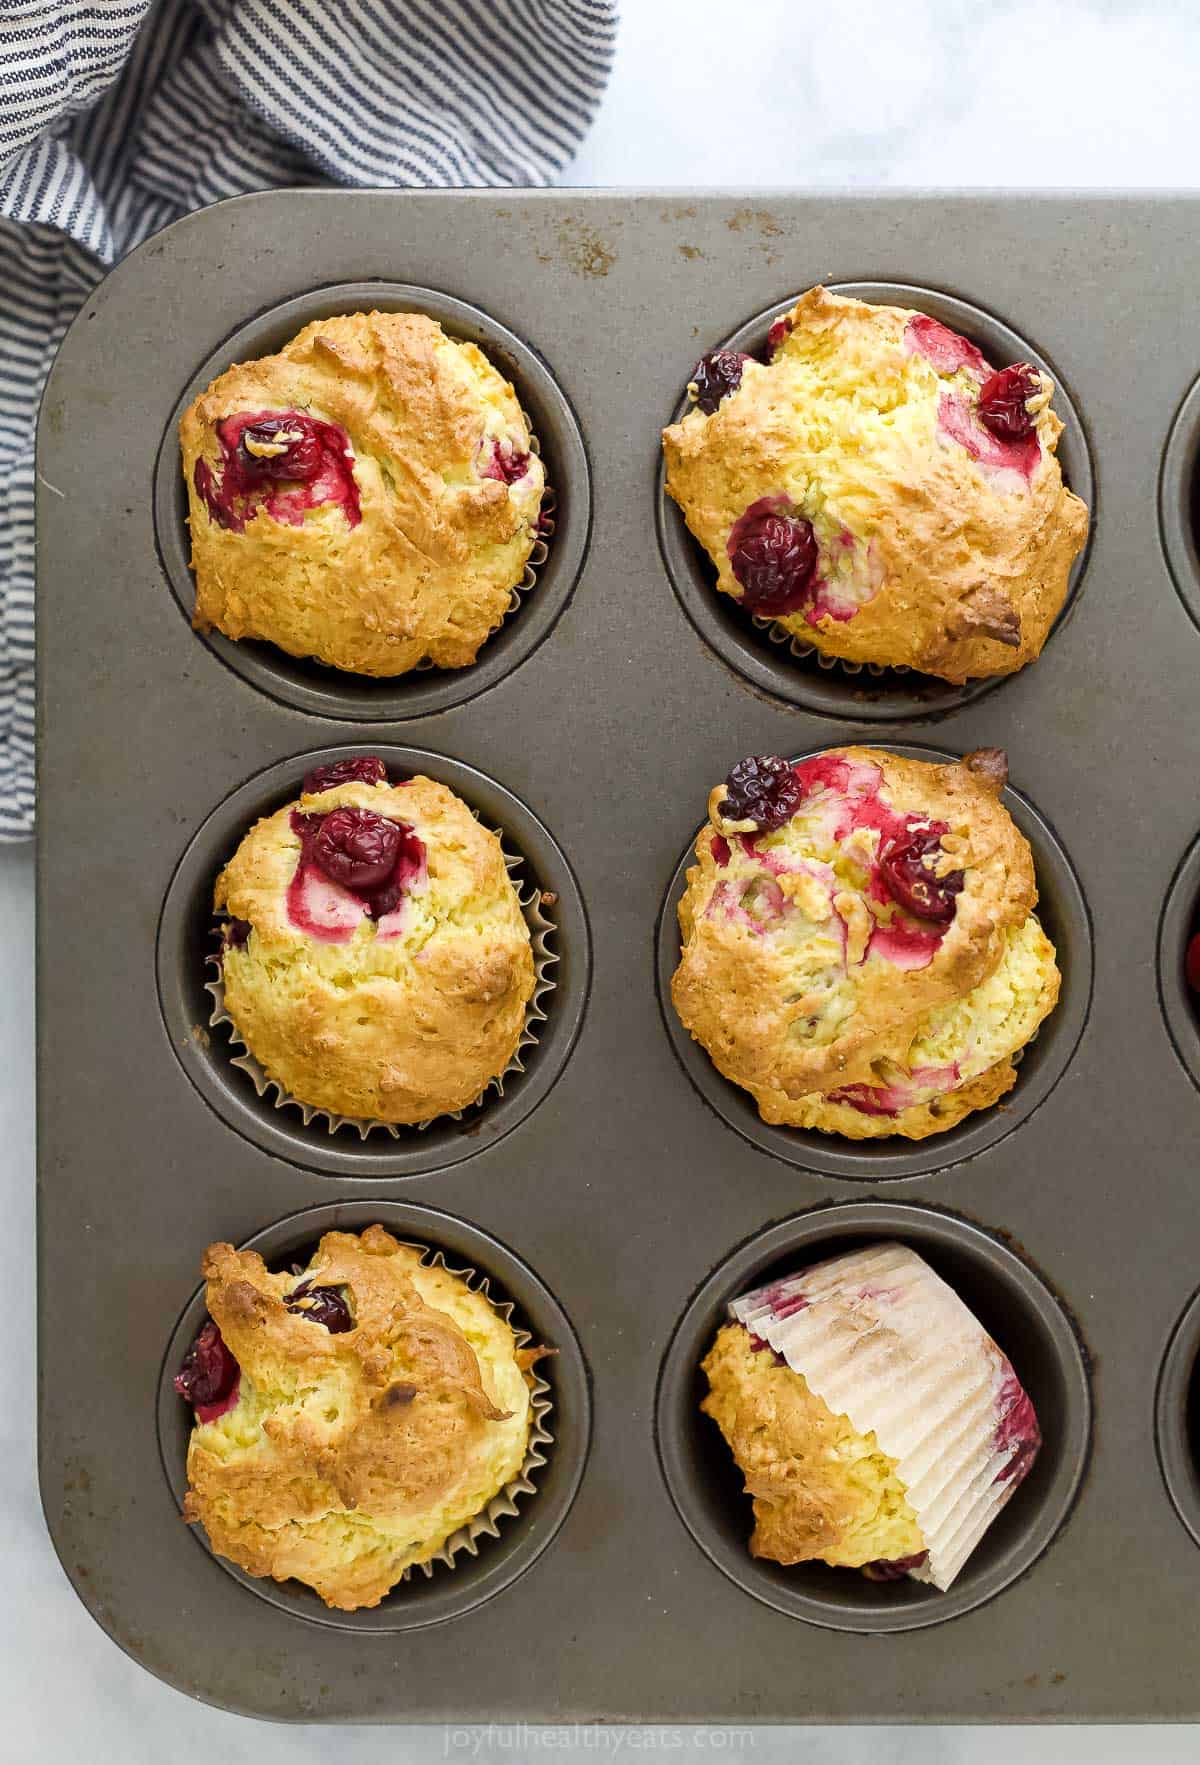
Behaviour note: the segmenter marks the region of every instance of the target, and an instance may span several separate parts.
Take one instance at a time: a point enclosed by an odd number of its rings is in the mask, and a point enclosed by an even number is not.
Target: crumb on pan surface
[[[922,314],[837,296],[818,286],[800,297],[788,318],[773,329],[773,352],[768,363],[743,358],[734,388],[710,409],[696,406],[663,433],[668,490],[717,570],[717,588],[827,656],[851,662],[909,667],[954,683],[1013,672],[1036,658],[1067,596],[1071,565],[1087,541],[1088,509],[1063,483],[1056,452],[1062,425],[1052,406],[1053,382],[1030,367],[1029,433],[1019,440],[995,435],[980,421],[980,396],[992,373],[977,349]],[[790,597],[775,587],[760,604],[734,557],[746,522],[771,513],[783,515],[810,555],[791,561],[798,585]]]
[[[222,955],[225,1009],[250,1052],[273,1080],[298,1101],[340,1116],[413,1124],[469,1106],[504,1069],[518,1047],[537,980],[530,934],[497,835],[482,827],[454,791],[419,775],[403,784],[348,783],[301,798],[251,827],[217,880],[213,908],[248,926],[243,943],[227,943]],[[403,824],[423,846],[422,867],[393,913],[378,921],[318,875],[312,881],[322,906],[332,898],[336,935],[316,935],[295,917],[296,885],[308,876],[296,821],[344,807],[362,809]]]
[[[340,669],[377,677],[399,677],[427,660],[444,669],[468,666],[507,613],[535,543],[545,474],[514,389],[475,345],[448,337],[436,322],[422,314],[370,312],[314,321],[275,355],[235,366],[218,377],[184,414],[180,429],[196,585],[194,624],[234,639],[257,638]],[[289,414],[310,420],[327,451],[321,470],[307,482],[283,478],[286,447],[273,436],[301,435],[269,421]],[[237,483],[241,467],[259,475],[247,489]],[[247,419],[267,419],[267,428],[245,427]]]
[[[904,759],[878,749],[851,747],[832,750],[794,768],[796,811],[774,828],[728,818],[728,784],[714,788],[679,911],[682,949],[671,992],[680,1020],[727,1078],[752,1093],[764,1121],[863,1139],[895,1135],[915,1139],[946,1131],[970,1112],[994,1104],[1015,1082],[1013,1060],[1057,1002],[1060,979],[1053,948],[1034,912],[1037,894],[1031,850],[1001,802],[992,751],[947,765]],[[891,892],[887,856],[914,839],[928,849],[917,874],[945,888],[937,921],[916,916]]]
[[[533,1423],[528,1372],[541,1349],[518,1349],[513,1329],[488,1299],[442,1267],[423,1265],[420,1253],[376,1226],[357,1234],[327,1232],[303,1272],[270,1274],[258,1254],[215,1243],[204,1256],[208,1309],[242,1371],[235,1404],[214,1420],[196,1424],[189,1445],[186,1518],[202,1523],[214,1549],[254,1576],[302,1580],[338,1610],[377,1605],[410,1567],[430,1561],[457,1530],[479,1514],[521,1472]],[[307,1316],[294,1296],[307,1280],[346,1294],[354,1328],[335,1334]]]

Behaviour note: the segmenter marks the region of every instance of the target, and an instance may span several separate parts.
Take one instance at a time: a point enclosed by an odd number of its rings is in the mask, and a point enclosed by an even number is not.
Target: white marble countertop
[[[962,0],[859,0],[851,7],[788,0],[626,0],[618,63],[604,110],[565,182],[574,184],[1195,186],[1200,183],[1200,135],[1193,123],[1200,58],[1200,14],[1188,0],[1000,0],[988,8]],[[29,848],[0,848],[0,1109],[5,1216],[12,1238],[4,1279],[0,1478],[7,1593],[0,1605],[0,1760],[119,1760],[124,1765],[219,1758],[227,1765],[295,1765],[298,1760],[411,1762],[445,1758],[530,1759],[543,1750],[535,1735],[411,1729],[276,1728],[194,1704],[126,1659],[85,1613],[58,1566],[43,1527],[34,1468],[33,858]],[[592,1730],[580,1737],[558,1736],[553,1752],[730,1753],[766,1762],[803,1755],[815,1765],[887,1760],[904,1765],[1000,1765],[1016,1752],[1022,1761],[1193,1761],[1200,1750],[1196,1729],[987,1730],[983,1729],[759,1729],[747,1740],[686,1731]]]

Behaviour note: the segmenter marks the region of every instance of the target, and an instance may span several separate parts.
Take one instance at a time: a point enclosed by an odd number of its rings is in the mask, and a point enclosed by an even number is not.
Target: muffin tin
[[[46,391],[39,445],[40,1462],[45,1513],[65,1570],[94,1616],[144,1666],[195,1696],[251,1714],[308,1721],[1094,1719],[1200,1716],[1187,1644],[1200,1590],[1193,1169],[1200,1040],[1179,971],[1200,878],[1192,680],[1199,661],[1195,351],[1189,285],[1199,204],[1192,198],[318,191],[251,196],[187,217],[140,249],[95,291],[66,338]],[[754,338],[793,295],[817,280],[896,298],[961,326],[999,360],[1036,353],[1059,379],[1066,476],[1093,506],[1093,541],[1043,660],[1017,677],[967,692],[792,658],[717,599],[662,487],[657,444],[699,354],[730,338]],[[1034,844],[1047,922],[1064,955],[1064,994],[1003,1105],[927,1142],[861,1146],[765,1128],[661,1011],[680,873],[710,787],[748,752],[800,753],[855,740],[948,753],[1001,744],[1011,756],[1010,808]],[[300,1589],[246,1586],[183,1525],[177,1503],[187,1422],[168,1382],[196,1313],[200,1253],[216,1237],[287,1252],[328,1225],[374,1220],[477,1271],[558,1354],[549,1364],[552,1439],[534,1491],[472,1557],[401,1586],[377,1611],[345,1624]],[[549,553],[519,611],[462,675],[365,684],[192,633],[173,422],[194,389],[236,356],[274,346],[312,316],[368,304],[415,306],[480,343],[513,379],[538,431],[557,503]],[[262,1104],[207,1025],[205,891],[240,831],[331,750],[373,751],[447,779],[521,858],[527,882],[553,893],[555,984],[524,1074],[470,1118],[376,1145]],[[697,1414],[695,1360],[728,1297],[761,1275],[882,1235],[909,1240],[949,1277],[1010,1354],[1042,1413],[1045,1452],[949,1593],[753,1562],[744,1548],[751,1517],[716,1429]],[[1120,1600],[1123,1648],[1108,1645],[1112,1600]]]

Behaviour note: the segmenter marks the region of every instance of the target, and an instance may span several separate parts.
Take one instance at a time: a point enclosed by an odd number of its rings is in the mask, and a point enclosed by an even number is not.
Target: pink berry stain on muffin
[[[907,1108],[954,1089],[960,1081],[961,1071],[957,1062],[943,1067],[919,1067],[913,1069],[907,1080],[895,1080],[888,1085],[878,1086],[859,1084],[839,1088],[828,1094],[831,1102],[850,1105],[864,1114],[884,1117],[897,1115]]]
[[[489,438],[484,444],[478,469],[481,477],[488,478],[510,486],[520,482],[528,474],[531,456],[529,450],[523,450],[508,438]]]
[[[905,333],[906,347],[926,358],[941,376],[965,375],[964,384],[941,392],[938,410],[939,430],[945,437],[964,447],[982,466],[1019,473],[1027,484],[1041,461],[1041,445],[1036,433],[1036,419],[1026,406],[1043,394],[1040,374],[1025,362],[993,372],[975,345],[924,314],[910,320]]]
[[[868,875],[864,893],[884,910],[874,922],[856,960],[859,965],[875,954],[906,970],[929,965],[953,916],[965,873],[946,868],[941,840],[950,830],[948,823],[893,809],[881,799],[882,773],[877,766],[836,755],[822,755],[793,766],[778,756],[757,756],[739,763],[728,776],[722,814],[729,821],[752,821],[758,834],[775,831],[801,809],[817,806],[830,836],[841,845],[862,829],[880,835],[875,857],[862,860]],[[725,885],[715,893],[708,911],[739,915],[761,932],[771,920],[792,910],[778,879],[795,874],[795,868],[782,854],[758,848],[756,832],[737,835],[744,854],[756,859],[770,875],[753,879],[748,886]],[[829,866],[809,865],[804,868],[828,893],[831,904],[845,889]],[[849,929],[843,916],[834,912],[845,952],[849,958]],[[720,834],[721,848],[712,847],[717,864],[727,863],[731,848]]]
[[[743,759],[713,791],[680,908],[681,953],[671,992],[680,1019],[723,1075],[752,1093],[765,1121],[861,1138],[938,1133],[999,1099],[1016,1081],[1015,1057],[1057,1001],[1060,980],[1052,946],[1032,910],[1038,898],[1030,848],[1002,805],[1008,763],[1000,750],[982,750],[944,766],[862,748],[834,750],[794,764],[774,754]]]
[[[193,481],[213,520],[226,530],[240,534],[262,508],[277,521],[300,527],[308,511],[328,503],[339,506],[351,528],[360,522],[360,501],[353,470],[353,452],[347,434],[340,426],[294,411],[246,413],[224,418],[215,424],[222,464],[220,478],[204,458],[196,461]]]
[[[917,313],[909,320],[905,333],[905,342],[909,352],[922,355],[940,375],[952,375],[964,368],[981,376],[988,371],[980,350],[965,338],[926,314]]]
[[[952,682],[1012,672],[1037,656],[1068,590],[1070,565],[1087,536],[1086,509],[1065,489],[1055,454],[1062,425],[1051,406],[1053,383],[1029,362],[994,369],[974,343],[924,313],[854,301],[813,289],[771,327],[762,360],[721,349],[702,357],[689,384],[692,408],[664,431],[668,490],[717,569],[717,586],[754,618],[766,619],[823,654],[851,662],[917,669]]]
[[[339,808],[326,815],[291,812],[291,827],[301,840],[301,853],[288,894],[288,914],[294,925],[324,942],[347,942],[365,914],[376,921],[379,937],[397,936],[402,927],[404,897],[425,880],[426,858],[423,844],[410,825],[357,808]]]
[[[1005,1359],[997,1395],[997,1421],[993,1444],[995,1452],[1009,1455],[997,1473],[996,1481],[1010,1483],[1015,1487],[1027,1476],[1043,1443],[1041,1432],[1033,1405],[1010,1362]]]
[[[292,810],[289,823],[301,842],[301,852],[286,900],[291,924],[324,943],[348,942],[365,915],[376,921],[378,937],[397,936],[403,927],[403,907],[406,896],[424,883],[428,868],[423,843],[409,824],[357,806],[343,806],[322,814]],[[374,785],[388,785],[387,767],[377,756],[350,756],[312,769],[303,780],[304,795],[314,795],[356,782]],[[237,941],[227,930],[226,942]]]

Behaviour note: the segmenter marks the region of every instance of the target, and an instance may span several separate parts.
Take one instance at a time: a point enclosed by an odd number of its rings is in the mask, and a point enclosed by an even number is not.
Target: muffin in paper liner
[[[1011,1363],[955,1293],[918,1254],[902,1244],[887,1242],[837,1257],[756,1289],[729,1304],[729,1316],[749,1332],[754,1347],[767,1346],[836,1418],[846,1418],[860,1437],[871,1437],[892,1467],[925,1546],[900,1562],[863,1565],[885,1578],[901,1573],[945,1591],[1030,1468],[1042,1442],[1036,1417]]]
[[[534,580],[526,568],[541,537],[545,472],[520,398],[499,367],[472,342],[447,333],[426,313],[371,310],[316,318],[274,353],[225,368],[182,414],[179,429],[188,499],[197,630],[270,642],[285,653],[368,678],[399,678],[426,661],[447,670],[470,666]]]
[[[1056,450],[1063,426],[1051,403],[1055,388],[1048,374],[1028,362],[996,370],[972,342],[918,310],[836,295],[818,284],[772,325],[765,361],[738,351],[715,351],[698,363],[691,407],[663,431],[667,490],[718,573],[717,591],[811,649],[853,664],[904,666],[956,686],[1009,674],[1036,659],[1069,593],[1071,567],[1087,541],[1088,511],[1063,483]]]
[[[412,1579],[414,1571],[420,1569],[427,1580],[433,1576],[437,1564],[453,1571],[460,1554],[478,1556],[481,1538],[498,1538],[502,1521],[519,1516],[519,1500],[537,1493],[535,1473],[545,1465],[554,1437],[548,1421],[553,1405],[550,1386],[533,1365],[524,1370],[523,1376],[529,1395],[528,1436],[520,1468],[484,1504],[480,1510],[450,1533],[427,1558],[407,1565],[379,1598],[386,1598]],[[493,1298],[488,1277],[469,1265],[452,1267],[441,1250],[412,1240],[395,1240],[396,1249],[415,1253],[423,1270],[441,1271],[485,1301],[512,1332],[513,1353],[518,1356],[533,1344],[531,1332],[512,1323],[515,1302]],[[379,1599],[345,1602],[327,1599],[325,1603],[351,1610],[379,1603]],[[194,1427],[211,1419],[193,1405]],[[268,1579],[299,1580],[296,1576],[282,1577],[265,1572]],[[546,1345],[545,1353],[556,1353],[554,1345]],[[190,1515],[197,1520],[203,1525],[203,1515]],[[245,1574],[252,1571],[234,1562]],[[363,1233],[351,1233],[361,1240]]]
[[[538,1027],[547,1020],[543,1001],[556,987],[551,971],[560,959],[547,942],[557,928],[545,911],[545,892],[535,883],[516,895],[530,935],[535,969],[535,985],[527,1006],[525,1020],[516,1049],[503,1070],[488,1081],[471,1104],[460,1110],[434,1115],[414,1124],[395,1124],[371,1118],[341,1115],[299,1101],[268,1075],[249,1050],[225,1008],[221,950],[206,958],[212,973],[204,985],[213,1002],[208,1026],[225,1030],[231,1048],[230,1063],[247,1074],[260,1098],[270,1096],[275,1109],[294,1108],[300,1111],[305,1127],[322,1118],[331,1136],[346,1126],[356,1131],[364,1142],[373,1131],[384,1131],[397,1140],[407,1131],[423,1131],[443,1118],[461,1122],[469,1110],[479,1107],[493,1090],[503,1098],[505,1079],[525,1072],[523,1054],[538,1041]],[[510,876],[521,864],[522,859],[504,850],[503,859]],[[503,844],[503,835],[492,829]]]
[[[765,1122],[858,1140],[934,1136],[1000,1101],[1016,1083],[1015,1053],[1026,1047],[1058,999],[1061,981],[1054,947],[1036,916],[1037,888],[1032,850],[1001,799],[1008,765],[1000,750],[977,750],[958,762],[934,763],[871,747],[846,747],[791,763],[770,754],[742,760],[712,792],[678,910],[682,945],[670,992],[679,1019],[725,1077],[751,1094]]]

